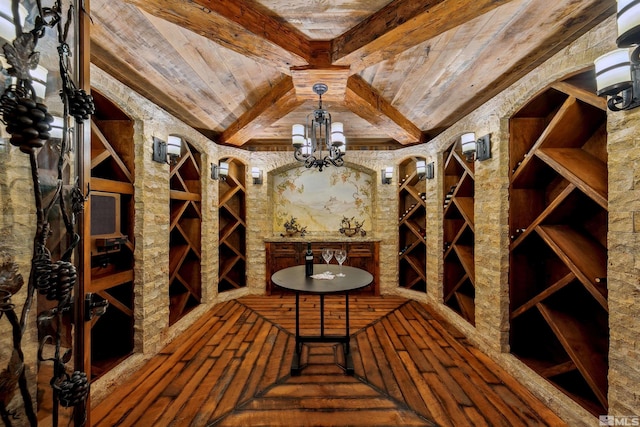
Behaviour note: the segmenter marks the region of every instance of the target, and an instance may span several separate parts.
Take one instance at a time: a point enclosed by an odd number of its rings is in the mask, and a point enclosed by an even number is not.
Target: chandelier
[[[331,165],[338,167],[343,166],[344,162],[343,157],[346,150],[346,142],[343,130],[343,123],[338,122],[333,123],[329,112],[322,107],[322,95],[327,92],[328,86],[323,83],[315,83],[312,90],[319,96],[319,107],[307,116],[306,125],[296,123],[292,127],[292,144],[294,148],[294,158],[303,163],[306,168],[317,167],[321,172],[324,167]],[[322,154],[325,149],[327,154]]]

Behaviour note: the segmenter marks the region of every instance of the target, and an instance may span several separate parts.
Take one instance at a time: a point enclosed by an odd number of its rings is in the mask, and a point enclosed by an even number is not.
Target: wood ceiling
[[[322,101],[335,120],[344,122],[348,148],[391,149],[428,141],[511,84],[615,12],[615,0],[188,0],[91,0],[91,61],[104,71],[218,143],[254,150],[279,150],[290,146],[291,124],[303,122],[319,102],[311,87],[320,81],[330,86]]]

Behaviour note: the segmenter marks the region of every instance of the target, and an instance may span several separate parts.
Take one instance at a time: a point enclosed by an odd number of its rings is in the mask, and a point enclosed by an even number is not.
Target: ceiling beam
[[[287,76],[282,80],[250,109],[243,114],[233,123],[221,133],[218,143],[223,144],[237,146],[242,146],[265,127],[269,127],[276,121],[280,119],[298,107],[305,101],[296,96],[296,91],[291,77]]]
[[[260,63],[273,67],[286,74],[292,66],[303,66],[309,63],[310,48],[307,40],[302,33],[287,23],[280,21],[256,8],[255,2],[250,3],[246,0],[196,0],[186,1],[164,0],[125,0],[153,15],[184,28],[188,29],[222,46],[252,59]]]
[[[363,79],[357,75],[353,75],[348,79],[344,102],[346,107],[359,116],[380,129],[380,131],[404,145],[419,143],[424,142],[424,137],[421,130],[405,117],[394,107],[379,94]]]
[[[351,74],[355,74],[370,66],[391,58],[417,45],[471,20],[511,0],[394,0],[382,9],[333,40],[332,53],[332,61],[334,65],[351,65]]]

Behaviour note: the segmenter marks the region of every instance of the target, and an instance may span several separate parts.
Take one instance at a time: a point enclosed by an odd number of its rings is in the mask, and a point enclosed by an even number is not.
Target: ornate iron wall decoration
[[[1,120],[11,136],[10,143],[29,156],[36,208],[36,226],[30,276],[26,291],[27,293],[20,320],[15,312],[11,299],[22,287],[22,277],[17,271],[17,267],[6,254],[0,270],[0,318],[6,317],[12,326],[13,352],[7,368],[0,372],[0,416],[6,426],[11,426],[11,418],[19,415],[8,411],[6,406],[19,388],[30,425],[38,425],[28,386],[21,343],[26,327],[26,322],[36,291],[57,304],[54,308],[38,313],[37,324],[40,338],[38,357],[41,362],[53,362],[53,376],[50,382],[53,392],[53,425],[57,427],[59,406],[72,407],[82,415],[74,419],[83,419],[86,414],[86,401],[89,391],[89,384],[86,373],[79,371],[71,372],[65,365],[71,358],[71,349],[62,354],[62,324],[73,322],[74,304],[74,290],[77,279],[76,266],[71,262],[73,253],[81,239],[75,228],[76,218],[82,211],[87,198],[77,184],[71,189],[70,206],[63,196],[63,156],[67,155],[70,144],[66,118],[71,115],[79,124],[95,111],[92,97],[77,87],[71,77],[69,57],[72,51],[66,41],[74,13],[73,4],[69,8],[65,25],[63,25],[61,2],[56,1],[52,7],[42,7],[41,0],[36,0],[38,13],[33,30],[24,33],[18,14],[18,0],[12,0],[12,9],[17,38],[11,44],[7,43],[2,48],[10,67],[5,71],[17,81],[4,91],[0,99]],[[44,36],[46,27],[57,30],[59,64],[62,81],[61,96],[64,110],[62,139],[57,171],[57,186],[48,205],[44,206],[42,189],[40,185],[37,152],[49,140],[52,118],[44,103],[37,102],[30,71],[37,67],[41,55],[36,50],[38,40]],[[58,208],[64,225],[67,248],[59,260],[53,260],[46,243],[50,233],[49,212]],[[54,355],[44,356],[45,344],[53,344]]]

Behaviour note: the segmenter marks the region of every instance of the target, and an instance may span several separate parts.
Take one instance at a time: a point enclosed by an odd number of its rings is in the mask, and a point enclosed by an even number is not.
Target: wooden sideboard
[[[356,293],[360,295],[379,295],[379,241],[332,241],[311,241],[311,246],[314,256],[314,264],[324,264],[321,253],[323,248],[342,249],[347,250],[347,260],[342,264],[363,269],[371,273],[375,279],[372,284]],[[274,272],[284,268],[304,264],[304,254],[307,248],[307,242],[299,241],[272,241],[265,243],[266,253],[266,291],[269,296],[273,292],[281,292],[271,281],[271,277]],[[334,258],[330,263],[338,264]]]

